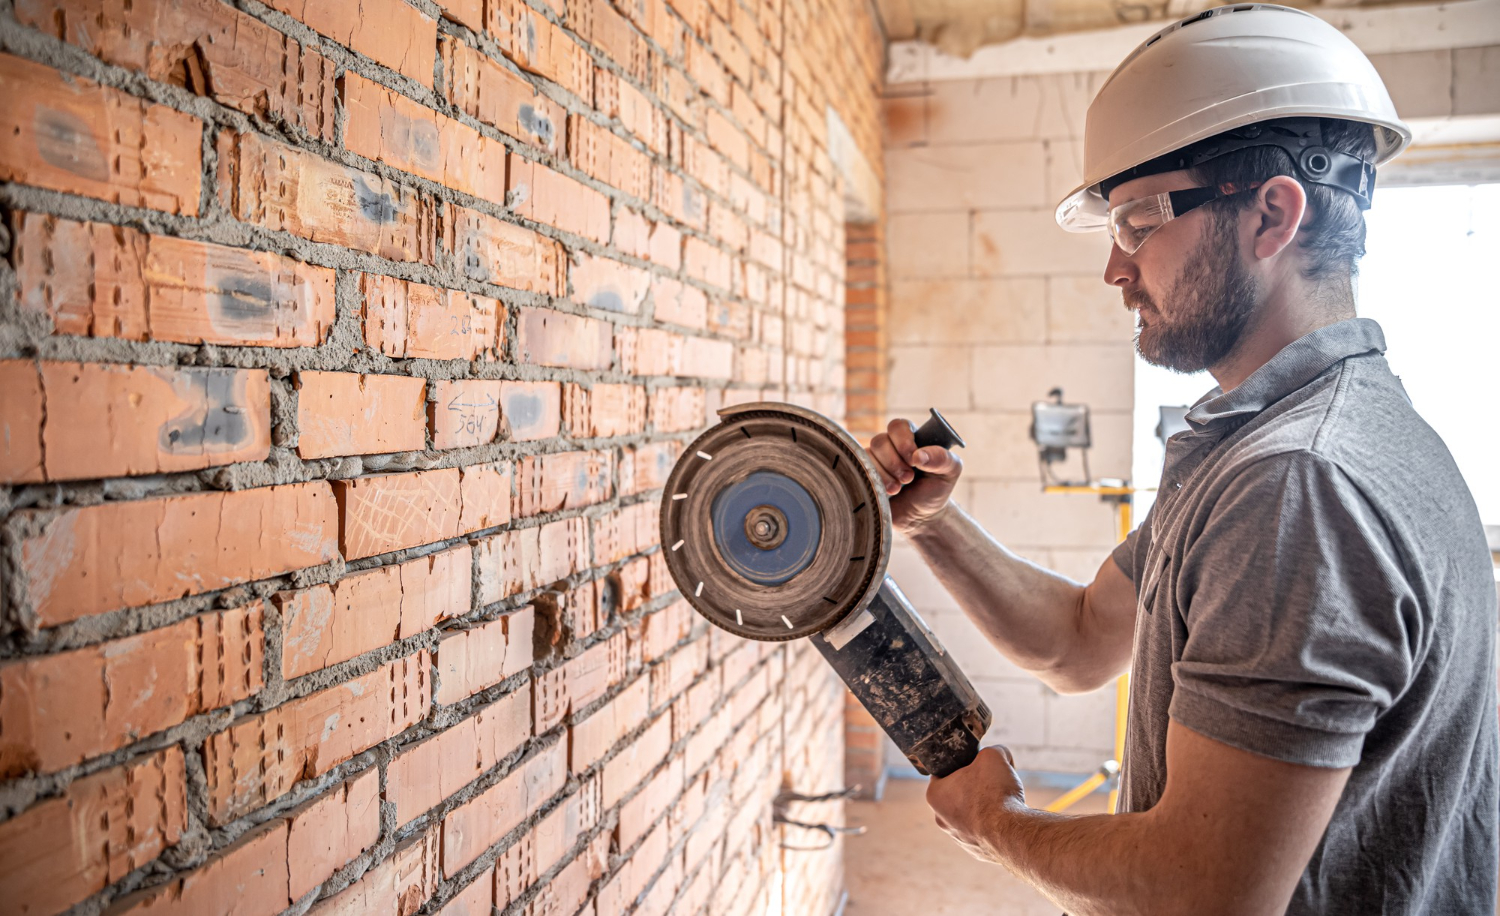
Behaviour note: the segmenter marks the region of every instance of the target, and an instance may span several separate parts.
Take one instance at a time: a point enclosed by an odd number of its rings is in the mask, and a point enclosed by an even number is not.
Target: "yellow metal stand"
[[[1116,683],[1116,715],[1113,759],[1105,762],[1096,773],[1046,806],[1045,811],[1062,812],[1117,775],[1123,757],[1129,705],[1129,673],[1118,676]],[[1044,494],[1094,494],[1115,506],[1118,541],[1123,541],[1132,530],[1132,499],[1136,489],[1126,485],[1116,486],[1094,485],[1054,485],[1044,487]],[[1118,782],[1114,781],[1110,790],[1108,806],[1111,814],[1116,811],[1118,799]]]

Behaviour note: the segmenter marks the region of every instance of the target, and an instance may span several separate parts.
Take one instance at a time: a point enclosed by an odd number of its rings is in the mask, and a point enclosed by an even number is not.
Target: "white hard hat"
[[[1348,157],[1369,173],[1364,179],[1373,185],[1373,167],[1391,159],[1409,144],[1412,132],[1399,119],[1381,78],[1365,55],[1337,28],[1310,14],[1287,7],[1265,4],[1242,4],[1211,9],[1167,27],[1134,50],[1107,79],[1088,109],[1084,145],[1084,183],[1059,204],[1055,218],[1064,229],[1077,232],[1104,228],[1108,206],[1099,184],[1216,135],[1279,118],[1326,118],[1373,124],[1377,151],[1373,163]],[[1158,165],[1155,172],[1172,170]]]

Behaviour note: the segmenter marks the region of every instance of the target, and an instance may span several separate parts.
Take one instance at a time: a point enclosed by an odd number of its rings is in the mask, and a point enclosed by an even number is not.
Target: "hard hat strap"
[[[1245,149],[1272,147],[1284,150],[1291,156],[1298,177],[1305,182],[1339,189],[1353,195],[1362,211],[1370,207],[1375,181],[1375,167],[1371,162],[1356,156],[1331,150],[1323,142],[1321,119],[1316,118],[1287,118],[1247,125],[1206,139],[1138,165],[1101,182],[1098,193],[1107,200],[1113,188],[1136,178],[1193,168],[1216,158]]]

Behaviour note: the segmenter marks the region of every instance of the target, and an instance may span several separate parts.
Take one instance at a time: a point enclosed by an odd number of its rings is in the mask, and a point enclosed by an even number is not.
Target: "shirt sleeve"
[[[1150,512],[1112,551],[1111,556],[1117,566],[1125,576],[1138,586],[1138,571],[1143,562],[1150,543]]]
[[[1365,735],[1408,685],[1423,637],[1421,611],[1393,544],[1376,510],[1340,469],[1313,453],[1297,452],[1265,459],[1242,472],[1227,486],[1183,556],[1174,586],[1186,633],[1181,659],[1172,667],[1175,688],[1169,712],[1174,720],[1210,738],[1271,758],[1310,766],[1347,767],[1359,762]]]

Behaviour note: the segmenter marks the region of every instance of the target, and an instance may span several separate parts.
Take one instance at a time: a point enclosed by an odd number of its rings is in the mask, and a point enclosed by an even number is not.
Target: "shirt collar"
[[[1332,366],[1349,357],[1374,352],[1385,353],[1385,341],[1378,323],[1368,318],[1352,318],[1314,330],[1286,346],[1239,385],[1227,393],[1217,386],[1201,398],[1186,415],[1185,419],[1195,434],[1220,433],[1258,413],[1287,395],[1303,387]]]

